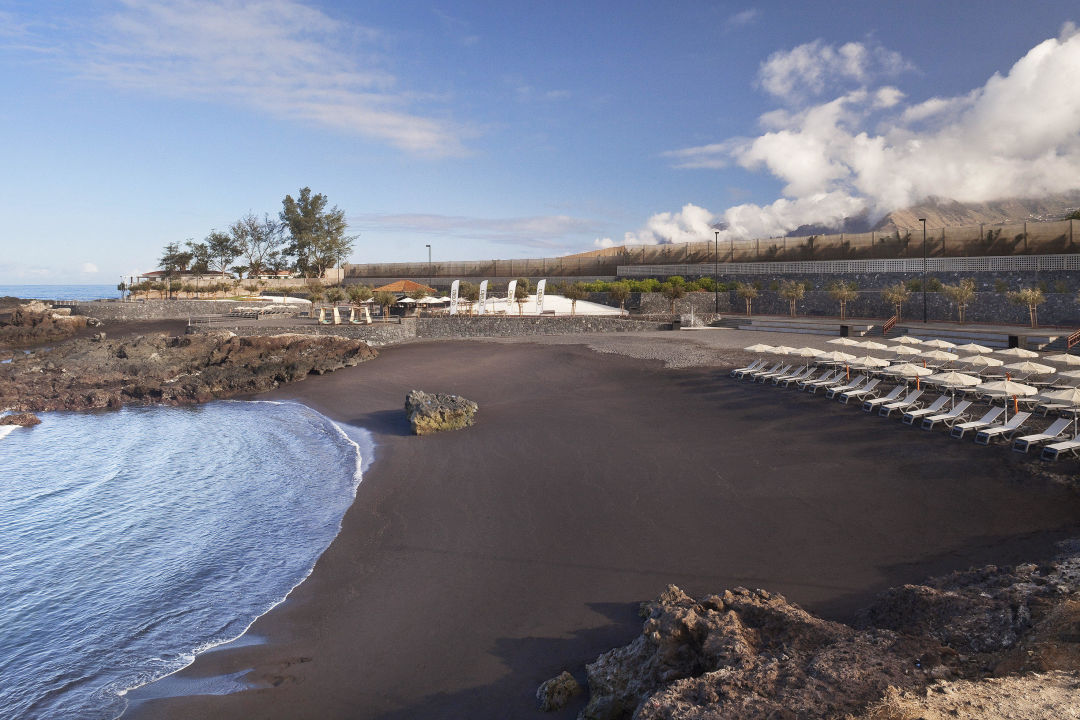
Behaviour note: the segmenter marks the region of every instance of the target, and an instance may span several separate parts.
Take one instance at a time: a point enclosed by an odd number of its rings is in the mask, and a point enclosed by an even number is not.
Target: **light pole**
[[[925,217],[918,220],[922,223],[923,243],[923,266],[922,289],[924,317],[923,321],[925,325],[928,321],[927,296],[927,264],[926,223]]]
[[[432,280],[433,280],[431,276],[432,272],[431,257],[431,244],[426,244],[425,246],[428,252],[428,268],[429,272],[428,283],[429,287],[432,287]]]
[[[713,277],[714,291],[714,310],[715,314],[719,315],[718,286],[718,239],[719,231],[714,231],[714,273]]]

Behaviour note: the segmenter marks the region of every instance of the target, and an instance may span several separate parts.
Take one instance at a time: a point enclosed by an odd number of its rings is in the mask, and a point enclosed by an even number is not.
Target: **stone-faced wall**
[[[636,332],[669,329],[669,323],[628,319],[616,317],[582,315],[578,316],[460,316],[416,319],[416,337],[423,339],[474,337],[511,337],[602,332]]]
[[[96,301],[75,303],[72,307],[74,314],[95,317],[104,321],[164,320],[184,320],[194,317],[225,314],[239,307],[251,307],[257,303],[229,300],[144,300],[130,302],[108,301]]]
[[[380,346],[399,343],[416,337],[416,328],[414,323],[375,323],[371,325],[350,325],[328,326],[319,325],[277,326],[270,325],[271,321],[265,321],[267,325],[247,325],[231,326],[221,323],[210,325],[194,325],[188,327],[188,333],[202,333],[226,330],[234,333],[239,336],[270,336],[282,334],[325,335],[332,335],[363,340],[372,346]]]

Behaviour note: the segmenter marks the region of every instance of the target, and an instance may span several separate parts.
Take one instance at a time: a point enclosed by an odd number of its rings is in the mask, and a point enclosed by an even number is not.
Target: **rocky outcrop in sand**
[[[1011,683],[1007,689],[1018,709],[1013,718],[1064,718],[1075,712],[1080,663],[1080,542],[1052,563],[1022,565],[1008,570],[992,566],[888,590],[860,614],[855,627],[816,618],[778,595],[741,588],[695,600],[674,586],[644,608],[647,617],[641,635],[626,646],[608,652],[586,667],[591,697],[580,717],[587,720],[652,719],[740,720],[774,718],[849,718],[856,715],[863,720],[902,720],[948,716],[949,709],[968,706],[987,710],[972,717],[993,717],[992,697],[1007,691],[1001,680],[988,685],[983,679],[1016,673],[1064,671],[1067,675]],[[1065,705],[1043,702],[1046,686],[1069,702]]]
[[[272,389],[279,385],[355,364],[376,357],[376,352],[362,341],[332,336],[282,335],[263,337],[236,337],[227,331],[178,337],[156,334],[121,340],[77,340],[28,354],[16,353],[11,362],[0,365],[0,407],[16,410],[31,411],[66,409],[117,408],[125,405],[186,404]]]
[[[537,697],[538,707],[541,711],[548,712],[563,708],[571,698],[583,693],[583,689],[574,677],[567,671],[563,671],[561,674],[548,680],[541,684],[536,693]]]
[[[461,429],[472,425],[478,408],[477,403],[456,395],[429,393],[417,390],[410,390],[405,401],[405,412],[415,435],[423,435],[442,431]]]

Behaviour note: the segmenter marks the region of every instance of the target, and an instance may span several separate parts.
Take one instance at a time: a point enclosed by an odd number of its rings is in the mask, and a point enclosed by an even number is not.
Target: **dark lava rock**
[[[546,712],[558,710],[564,707],[571,698],[582,693],[583,689],[574,677],[567,671],[563,671],[561,674],[542,683],[536,693],[539,709]]]
[[[25,427],[30,427],[41,423],[40,419],[31,413],[17,413],[3,416],[0,416],[0,425],[15,425]]]
[[[455,395],[427,393],[419,390],[410,390],[405,401],[405,411],[415,434],[422,435],[448,430],[461,429],[472,425],[478,408],[477,403]]]

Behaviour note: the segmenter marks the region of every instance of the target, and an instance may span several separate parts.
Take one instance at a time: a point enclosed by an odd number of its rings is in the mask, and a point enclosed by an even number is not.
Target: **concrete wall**
[[[144,300],[131,302],[105,301],[79,302],[72,306],[74,314],[94,317],[106,321],[152,320],[185,319],[201,316],[224,314],[238,307],[251,307],[254,303],[228,300]]]
[[[250,325],[234,326],[223,324],[189,326],[188,333],[203,333],[226,330],[241,336],[269,336],[289,333],[308,335],[330,335],[360,339],[374,346],[380,346],[399,343],[416,337],[416,331],[414,323],[375,323],[371,325],[355,325],[321,326],[316,324],[293,326],[273,326],[269,320],[267,325],[257,326]]]
[[[667,323],[600,316],[558,316],[552,317],[520,316],[454,316],[434,318],[419,318],[417,322],[417,338],[496,337],[511,337],[602,332],[636,332],[666,329],[671,326]]]

